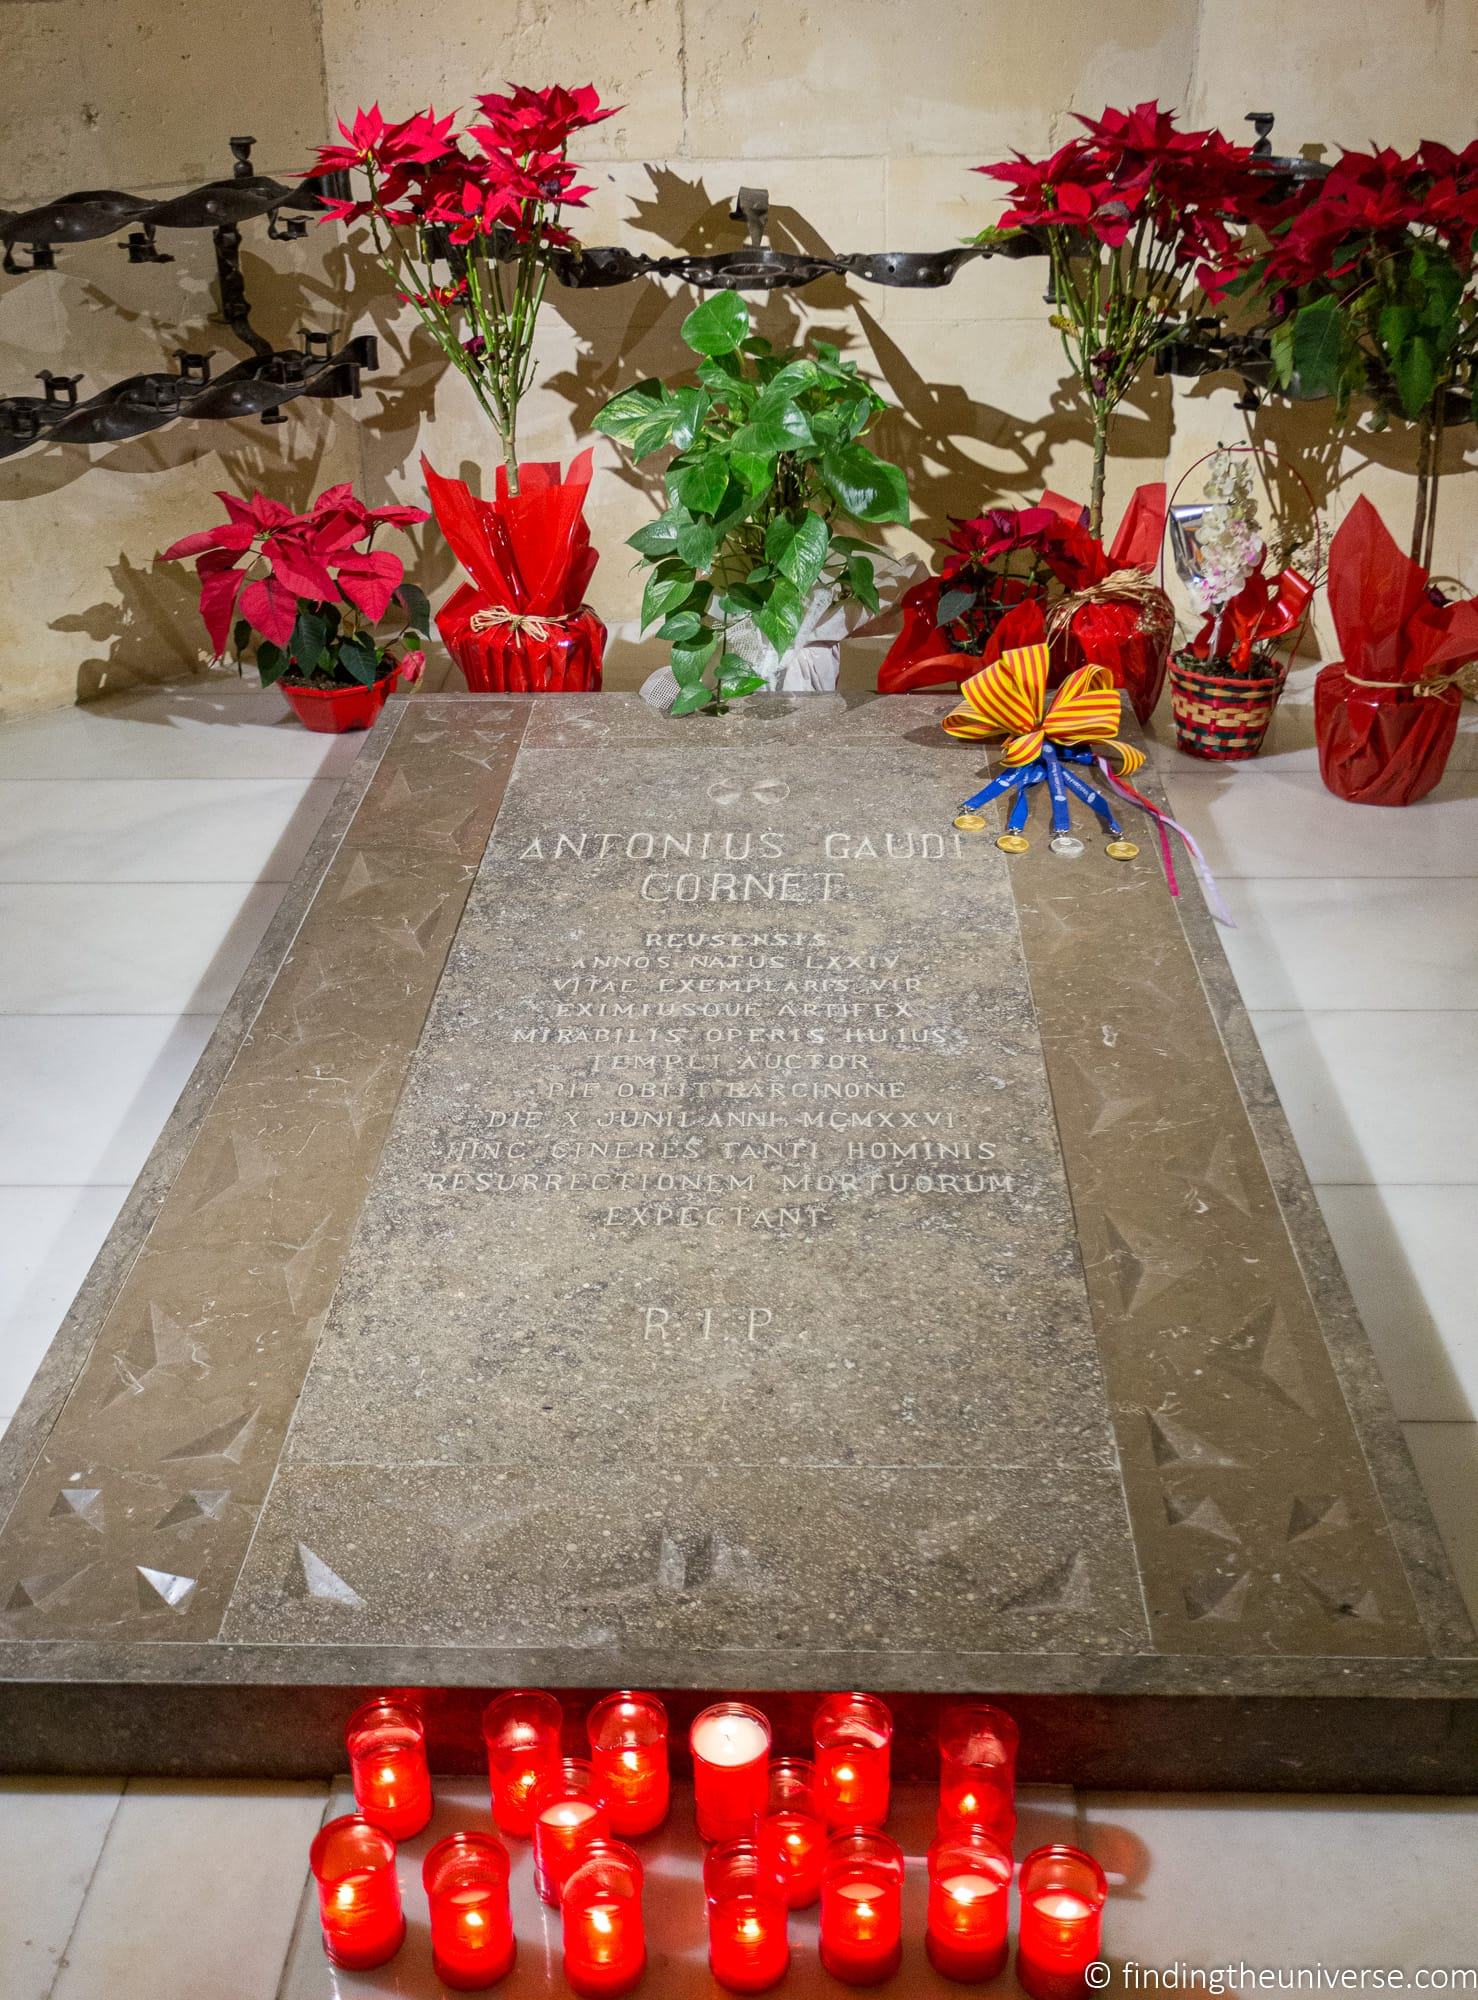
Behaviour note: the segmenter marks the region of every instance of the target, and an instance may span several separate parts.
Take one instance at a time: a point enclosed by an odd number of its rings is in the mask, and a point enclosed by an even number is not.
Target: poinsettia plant
[[[1106,109],[1098,118],[1079,117],[1086,130],[1043,160],[1016,156],[974,170],[1006,183],[1011,193],[999,224],[980,233],[976,241],[995,242],[1027,230],[1045,244],[1050,259],[1052,320],[1089,406],[1094,431],[1088,529],[1100,535],[1110,419],[1148,361],[1189,316],[1220,299],[1230,280],[1246,214],[1261,207],[1263,187],[1249,147],[1236,144],[1216,130],[1181,130],[1172,112],[1149,100],[1129,110]]]
[[[998,626],[1013,606],[1049,595],[1083,528],[1069,521],[1056,507],[1040,506],[994,508],[970,520],[953,520],[939,574],[935,622],[953,651],[981,656]]]
[[[681,338],[699,358],[695,384],[672,388],[652,378],[614,397],[594,418],[594,427],[627,446],[638,459],[676,448],[665,472],[666,510],[628,539],[648,569],[641,623],[671,643],[671,670],[681,689],[672,714],[718,709],[766,683],[726,642],[732,622],[749,619],[779,656],[794,646],[815,593],[856,600],[876,612],[875,547],[838,529],[841,522],[907,522],[909,498],[902,469],[874,454],[860,438],[887,405],[832,343],[814,341],[810,352],[776,351],[767,339],[751,334],[749,308],[735,293],[721,290],[702,302],[683,322]]]
[[[1228,266],[1228,274],[1268,308],[1272,318],[1271,353],[1275,381],[1308,395],[1333,394],[1342,416],[1356,392],[1371,396],[1377,428],[1398,416],[1418,429],[1418,485],[1411,555],[1430,568],[1441,438],[1457,390],[1467,413],[1478,419],[1478,285],[1475,281],[1475,245],[1478,241],[1478,140],[1459,151],[1428,141],[1408,156],[1393,150],[1345,153],[1295,210],[1269,223],[1267,250]]]
[[[218,658],[233,648],[239,666],[250,652],[264,686],[278,682],[314,688],[373,686],[395,669],[409,682],[420,677],[430,619],[426,594],[405,579],[402,558],[371,546],[380,527],[407,527],[429,519],[425,510],[412,506],[366,507],[347,483],[327,489],[303,515],[258,492],[245,499],[221,492],[227,520],[182,538],[161,554],[159,561],[193,560],[200,584],[200,613]],[[400,621],[388,636],[377,629],[394,612]]]
[[[327,218],[366,226],[375,257],[400,296],[465,379],[500,437],[510,493],[519,492],[516,436],[519,405],[532,380],[534,334],[554,256],[577,246],[561,219],[564,210],[582,205],[589,192],[567,154],[572,136],[614,115],[618,107],[602,107],[594,87],[533,89],[511,84],[507,91],[477,97],[479,115],[457,132],[455,113],[439,118],[431,108],[398,122],[386,122],[378,105],[356,111],[351,123],[338,122],[342,142],[323,146],[305,180],[343,173],[362,175],[365,191],[351,199],[326,200]]]

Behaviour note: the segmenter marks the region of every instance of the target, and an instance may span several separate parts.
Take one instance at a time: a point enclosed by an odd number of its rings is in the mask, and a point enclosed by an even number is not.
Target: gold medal
[[[953,824],[957,829],[971,832],[984,830],[988,824],[985,815],[977,811],[967,811],[960,812],[954,819]]]
[[[1018,854],[1028,851],[1030,843],[1025,835],[1008,831],[997,837],[996,844],[998,848],[1010,854]]]
[[[1131,860],[1137,856],[1140,850],[1135,842],[1119,835],[1106,844],[1105,852],[1111,858],[1123,861]]]

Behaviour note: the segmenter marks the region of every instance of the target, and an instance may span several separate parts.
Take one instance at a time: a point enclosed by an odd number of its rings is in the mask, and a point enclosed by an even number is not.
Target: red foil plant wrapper
[[[878,692],[895,693],[961,683],[1007,650],[1049,641],[1054,685],[1076,666],[1091,663],[1107,666],[1142,722],[1152,713],[1161,693],[1173,630],[1173,610],[1167,597],[1150,579],[1165,524],[1166,488],[1155,481],[1137,488],[1109,546],[1089,533],[1084,509],[1062,495],[1047,490],[1036,508],[995,510],[970,522],[955,524],[941,576],[926,578],[903,595],[903,629],[879,669]],[[947,604],[950,583],[970,573],[988,631],[979,649],[960,619],[941,621],[941,599]],[[1037,556],[1037,574],[1029,578],[990,569],[1018,548],[1030,548]]]
[[[1457,669],[1478,658],[1478,600],[1445,601],[1429,584],[1428,571],[1401,552],[1370,501],[1360,497],[1331,542],[1327,592],[1342,658],[1320,670],[1315,682],[1315,723],[1321,775],[1329,790],[1353,803],[1402,806],[1421,798],[1440,781],[1456,732],[1462,695]]]
[[[422,457],[422,467],[436,520],[468,577],[436,614],[438,630],[473,692],[580,692],[600,689],[606,627],[582,599],[597,562],[583,510],[591,478],[592,451],[576,456],[564,477],[557,463],[524,463],[518,493],[510,493],[503,466],[498,468],[496,497],[491,503],[474,497],[462,481],[442,477]]]

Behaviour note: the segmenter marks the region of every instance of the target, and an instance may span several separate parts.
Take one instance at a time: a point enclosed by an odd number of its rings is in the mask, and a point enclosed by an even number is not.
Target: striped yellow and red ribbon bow
[[[1181,839],[1202,881],[1213,916],[1229,926],[1232,921],[1197,844],[1188,831],[1128,781],[1147,762],[1143,752],[1115,736],[1121,720],[1121,695],[1108,667],[1092,663],[1073,670],[1048,698],[1049,647],[1042,643],[1011,650],[961,685],[962,702],[943,719],[944,730],[967,741],[1003,738],[1002,771],[962,805],[954,824],[963,829],[985,826],[980,808],[1011,795],[1005,833],[997,842],[1012,851],[1025,849],[1031,790],[1040,784],[1049,797],[1054,851],[1081,854],[1084,846],[1071,832],[1070,800],[1086,804],[1111,837],[1106,851],[1116,859],[1134,859],[1139,848],[1125,839],[1111,801],[1082,775],[1083,767],[1100,772],[1115,801],[1126,800],[1144,812],[1156,831],[1170,894],[1179,895],[1169,835],[1172,831]],[[1118,759],[1117,775],[1110,767],[1110,754]]]
[[[1045,743],[1098,744],[1117,755],[1120,775],[1129,776],[1145,764],[1145,754],[1115,736],[1121,720],[1121,694],[1107,666],[1091,664],[1074,669],[1048,698],[1049,647],[1043,643],[1012,649],[961,685],[962,702],[943,719],[944,730],[961,739],[988,740],[1004,735],[1003,760],[1009,766],[1030,765],[1040,757]]]

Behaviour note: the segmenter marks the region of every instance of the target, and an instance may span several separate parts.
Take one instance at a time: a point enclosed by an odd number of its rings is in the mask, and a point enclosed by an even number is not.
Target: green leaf
[[[1436,262],[1428,261],[1424,272],[1425,292],[1420,311],[1421,323],[1430,330],[1443,329],[1457,312],[1464,288],[1463,276],[1449,258],[1445,256]]]
[[[338,663],[358,684],[372,686],[379,677],[379,654],[372,641],[362,634],[355,634],[341,641],[338,650]]]
[[[238,656],[242,654],[249,641],[252,629],[249,621],[244,618],[240,618],[235,621],[233,629],[233,647]]]
[[[660,627],[657,636],[665,641],[690,641],[703,629],[701,616],[696,609],[684,607],[669,616]]]
[[[696,580],[691,570],[674,558],[665,558],[653,571],[646,582],[641,612],[641,626],[643,630],[662,619],[685,602],[695,592]]]
[[[711,357],[729,354],[738,348],[749,333],[750,318],[747,306],[737,293],[719,290],[706,298],[687,316],[680,329],[681,338],[688,347],[699,354]]]
[[[741,416],[751,408],[759,393],[757,385],[746,377],[740,358],[736,353],[706,359],[696,371],[699,382],[710,392],[716,402],[722,402],[735,416]]]
[[[801,593],[787,578],[777,578],[771,587],[765,600],[753,613],[755,624],[777,653],[784,656],[794,644],[804,615],[804,600]]]
[[[735,456],[772,455],[813,441],[811,426],[804,411],[792,400],[781,400],[767,407],[768,398],[763,398],[756,405],[751,420],[740,427],[734,437],[732,447]]]
[[[1431,346],[1425,338],[1417,336],[1394,361],[1393,371],[1403,413],[1409,419],[1415,419],[1423,415],[1430,406],[1436,385],[1436,370]]]
[[[403,581],[396,594],[406,615],[407,627],[423,633],[430,629],[430,606],[426,594],[417,584]]]
[[[256,650],[256,663],[262,685],[266,687],[275,684],[287,669],[290,662],[289,653],[263,638],[258,644]]]
[[[1291,355],[1293,375],[1305,395],[1340,394],[1348,334],[1338,303],[1325,296],[1301,308],[1294,318]]]
[[[1275,378],[1279,385],[1285,389],[1291,385],[1293,374],[1293,355],[1294,321],[1291,317],[1274,326],[1269,336],[1270,356]]]
[[[661,431],[660,442],[670,438],[673,429],[681,420],[681,413],[663,384],[654,378],[649,378],[611,399],[592,419],[593,428],[631,447],[639,457],[658,447],[645,441],[649,434]]]
[[[771,356],[773,350],[773,344],[768,338],[758,335],[750,335],[741,342],[742,352],[751,357],[760,358]]]
[[[288,645],[289,654],[306,668],[315,661],[324,649],[328,636],[327,621],[313,610],[304,605],[299,611]]]
[[[797,519],[788,513],[775,516],[767,529],[764,546],[766,558],[804,594],[819,575],[829,552],[830,534],[827,525],[818,515],[806,512]]]
[[[674,676],[684,687],[700,682],[718,643],[717,633],[705,627],[699,635],[692,639],[673,644],[671,654],[671,665]]]
[[[719,690],[725,700],[735,700],[763,690],[767,685],[765,677],[750,670],[738,679],[723,681]]]
[[[681,691],[668,712],[673,716],[681,716],[711,707],[713,700],[712,691],[704,684],[700,683],[695,686],[685,688]]]
[[[678,557],[696,571],[706,571],[713,562],[717,553],[719,538],[715,529],[708,521],[687,519],[678,527],[676,545]]]
[[[668,484],[674,498],[691,513],[709,514],[721,504],[729,483],[729,469],[722,452],[709,451],[669,470]]]
[[[671,434],[671,442],[680,451],[685,451],[693,444],[710,406],[710,396],[700,387],[682,387],[674,393],[673,402],[677,411],[677,418]]]
[[[1377,337],[1386,354],[1394,361],[1405,349],[1416,327],[1417,317],[1414,307],[1407,304],[1388,304],[1380,310],[1377,320]]]
[[[845,575],[854,595],[874,616],[880,611],[880,601],[876,586],[873,560],[867,555],[855,554],[848,558]]]
[[[735,653],[725,652],[720,660],[715,677],[719,687],[726,695],[732,692],[742,683],[752,682],[758,685],[764,685],[764,677],[756,673],[752,663]]]
[[[908,522],[909,508],[906,480],[900,468],[876,456],[860,443],[854,442],[824,451],[820,465],[822,480],[844,511],[854,519],[872,522]]]
[[[648,559],[657,560],[675,550],[684,518],[675,510],[670,510],[655,521],[646,524],[628,538],[626,544]]]
[[[775,461],[773,455],[748,453],[735,450],[730,454],[730,467],[751,496],[757,496],[767,492],[774,483],[774,469]]]

